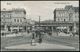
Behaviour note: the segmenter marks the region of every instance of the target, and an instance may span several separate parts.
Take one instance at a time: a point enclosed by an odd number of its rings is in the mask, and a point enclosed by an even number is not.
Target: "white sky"
[[[44,20],[49,20],[49,19],[53,20],[54,19],[54,15],[53,12],[55,8],[64,8],[66,4],[67,5],[73,5],[75,7],[79,7],[79,1],[1,1],[1,9],[6,8],[6,9],[19,8],[25,8],[25,9],[27,13],[26,18],[29,19],[35,20],[38,21],[40,15],[41,17],[42,22]],[[11,5],[7,5],[7,3],[11,3]]]

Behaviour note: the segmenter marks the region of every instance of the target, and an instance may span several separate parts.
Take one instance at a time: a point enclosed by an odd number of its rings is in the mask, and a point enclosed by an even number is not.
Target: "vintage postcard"
[[[79,51],[79,1],[1,1],[1,51]]]

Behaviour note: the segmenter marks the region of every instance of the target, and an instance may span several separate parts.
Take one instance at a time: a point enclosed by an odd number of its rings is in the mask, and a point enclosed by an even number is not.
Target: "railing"
[[[71,22],[55,22],[51,23],[36,23],[35,26],[41,25],[42,26],[65,26],[66,25],[71,26],[75,23]]]

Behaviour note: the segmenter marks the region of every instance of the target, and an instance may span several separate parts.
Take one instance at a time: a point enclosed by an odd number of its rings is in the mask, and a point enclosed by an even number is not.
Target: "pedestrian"
[[[73,37],[75,37],[75,33],[73,33]]]
[[[37,30],[35,31],[36,37],[38,37],[38,33]]]
[[[37,45],[35,43],[35,39],[34,35],[36,34],[32,33],[32,37],[31,44],[33,46]]]
[[[42,36],[40,35],[42,35],[40,31],[38,32],[39,34],[39,41],[37,42],[42,43]]]
[[[58,30],[57,30],[56,29],[57,37],[59,32]]]
[[[42,38],[39,38],[39,43],[42,43]]]
[[[29,30],[27,30],[28,35],[29,34]]]
[[[70,33],[70,37],[73,35],[71,31]]]

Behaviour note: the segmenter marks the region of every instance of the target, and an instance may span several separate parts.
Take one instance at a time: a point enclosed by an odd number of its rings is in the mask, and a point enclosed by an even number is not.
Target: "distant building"
[[[26,17],[26,11],[23,9],[13,9],[11,15],[12,18],[11,19],[12,23],[15,24],[22,24],[24,21]]]
[[[74,23],[73,30],[73,32],[79,33],[79,7],[74,7],[71,5],[67,6],[65,6],[65,9],[69,11],[69,21]]]
[[[1,30],[5,30],[8,31],[8,29],[7,28],[10,23],[11,25],[11,11],[1,11]]]
[[[79,19],[79,7],[74,7],[71,5],[69,5],[64,7],[66,8],[64,9],[68,10],[70,20],[69,18],[69,21],[75,22],[76,20],[78,23]]]
[[[5,30],[6,27],[7,31],[11,31],[11,32],[15,30],[19,31],[24,30],[26,28],[26,25],[24,23],[26,19],[26,12],[25,9],[12,9],[12,10],[4,10],[4,11],[1,11],[1,27],[2,29]],[[3,28],[2,27],[3,27]]]
[[[35,23],[35,21],[30,19],[27,19],[27,23],[34,25]]]
[[[73,22],[75,24],[72,26],[75,27],[76,27],[75,30],[74,29],[74,27],[73,29],[73,31],[75,31],[80,30],[79,29],[79,7],[74,7],[71,5],[66,5],[65,8],[56,8],[54,11],[54,21],[57,22]]]
[[[11,20],[12,24],[11,29],[14,29],[12,30],[17,29],[17,31],[20,31],[25,29],[26,31],[26,25],[24,23],[26,19],[26,13],[25,9],[12,9],[12,11],[11,15],[12,13],[11,18],[12,16]],[[17,27],[17,28],[16,29],[16,27]]]
[[[65,8],[58,8],[57,10],[57,7],[54,11],[54,21],[69,21],[74,22],[75,21],[79,21],[79,7],[74,7],[71,5],[67,5],[69,6],[65,6]]]
[[[54,21],[69,21],[69,14],[67,10],[63,9],[55,9],[54,12]]]
[[[30,29],[31,31],[32,27],[33,26],[34,26],[36,22],[36,21],[30,19],[26,19],[25,23],[27,24],[27,29],[29,30]]]

